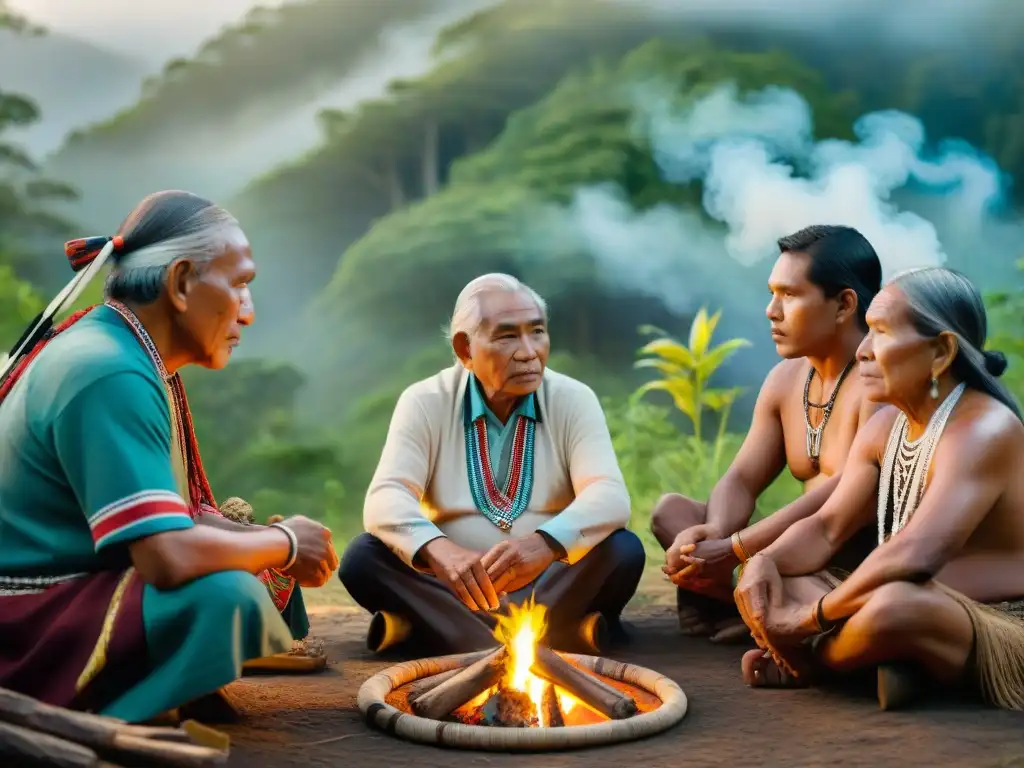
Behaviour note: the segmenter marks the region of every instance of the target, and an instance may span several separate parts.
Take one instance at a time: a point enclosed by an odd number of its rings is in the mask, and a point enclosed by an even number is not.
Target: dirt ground
[[[636,765],[687,766],[735,765],[762,766],[920,766],[993,766],[1024,768],[1024,714],[989,710],[961,702],[937,700],[907,712],[882,713],[870,692],[752,690],[744,687],[738,669],[744,647],[717,647],[706,641],[679,636],[669,593],[652,575],[625,614],[633,629],[634,643],[615,657],[662,672],[680,684],[690,701],[685,720],[664,733],[638,742],[571,752],[523,755],[457,751],[404,742],[366,726],[355,704],[358,687],[386,664],[367,653],[364,643],[368,617],[352,605],[339,586],[308,595],[313,635],[323,639],[331,664],[326,673],[307,677],[253,677],[240,680],[229,689],[246,716],[243,723],[225,728],[232,738],[231,766],[242,768],[320,768],[326,766],[499,766],[528,765],[555,768]]]

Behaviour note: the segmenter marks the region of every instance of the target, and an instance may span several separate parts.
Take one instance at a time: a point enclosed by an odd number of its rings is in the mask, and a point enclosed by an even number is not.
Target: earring
[[[930,395],[932,399],[937,400],[939,397],[939,392],[938,381],[937,377],[933,376],[931,380]]]

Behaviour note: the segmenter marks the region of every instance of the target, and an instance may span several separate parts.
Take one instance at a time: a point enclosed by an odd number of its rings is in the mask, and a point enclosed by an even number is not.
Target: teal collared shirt
[[[535,395],[531,394],[520,401],[512,412],[507,422],[503,424],[487,405],[476,376],[470,376],[469,381],[467,406],[464,411],[466,427],[470,425],[483,415],[485,421],[490,468],[495,481],[499,487],[503,486],[507,478],[517,417],[521,415],[535,421],[540,421]]]

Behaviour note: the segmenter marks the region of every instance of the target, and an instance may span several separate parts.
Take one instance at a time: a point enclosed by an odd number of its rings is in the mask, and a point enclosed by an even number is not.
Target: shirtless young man
[[[746,564],[735,594],[737,604],[760,648],[743,656],[745,682],[754,687],[785,687],[813,684],[817,675],[877,670],[879,703],[884,710],[901,706],[922,691],[916,682],[961,688],[997,707],[1024,711],[1024,428],[1020,406],[998,379],[1006,367],[1006,357],[985,349],[987,322],[982,297],[964,276],[934,266],[898,275],[878,295],[867,314],[871,329],[857,354],[866,397],[885,405],[858,434],[839,486],[819,512],[800,522]],[[834,552],[866,525],[880,544],[851,575],[837,578],[827,567]]]
[[[688,635],[710,635],[713,642],[739,641],[750,634],[738,617],[732,594],[732,572],[737,564],[772,543],[791,525],[817,511],[835,488],[856,433],[876,407],[864,400],[854,354],[866,334],[865,311],[881,286],[881,264],[872,246],[856,229],[839,226],[811,226],[778,241],[781,254],[769,278],[771,298],[766,311],[776,349],[783,360],[769,373],[756,400],[751,427],[737,456],[704,503],[674,493],[663,496],[652,513],[652,531],[667,552],[664,570],[678,587],[677,601],[681,631]],[[805,487],[800,499],[748,528],[758,498],[786,467]],[[836,564],[851,571],[873,546],[872,531],[867,531],[837,558]]]

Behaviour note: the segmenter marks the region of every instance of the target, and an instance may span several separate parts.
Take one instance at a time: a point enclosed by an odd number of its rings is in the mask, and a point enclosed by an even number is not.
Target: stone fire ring
[[[414,660],[387,668],[365,681],[358,692],[357,704],[369,724],[404,740],[463,749],[499,751],[553,751],[605,745],[644,738],[666,730],[681,721],[686,715],[689,701],[680,686],[668,677],[649,669],[600,657],[570,654],[561,654],[569,661],[588,671],[633,685],[655,695],[662,703],[657,709],[622,720],[610,720],[596,724],[545,728],[512,728],[461,724],[428,719],[400,710],[384,701],[391,692],[413,681],[468,665],[467,656],[462,654]]]

